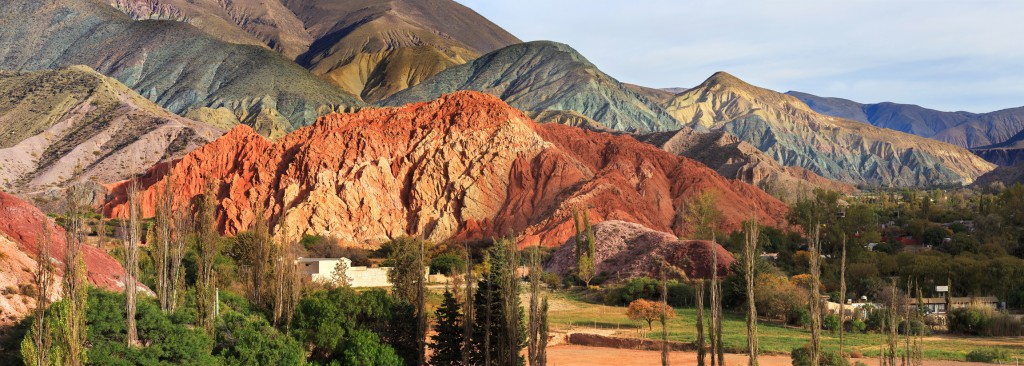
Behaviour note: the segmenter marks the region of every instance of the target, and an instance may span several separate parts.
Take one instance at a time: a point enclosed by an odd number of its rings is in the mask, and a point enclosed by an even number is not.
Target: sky
[[[914,104],[938,110],[984,112],[1024,105],[1024,1],[1014,0],[709,0],[457,0],[525,41],[548,40],[569,44],[618,81],[659,88],[695,86],[717,71],[726,71],[752,84],[782,92],[793,90],[869,103],[885,101]]]

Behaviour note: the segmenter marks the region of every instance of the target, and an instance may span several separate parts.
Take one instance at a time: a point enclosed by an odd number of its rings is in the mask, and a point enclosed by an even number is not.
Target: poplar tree
[[[840,316],[839,339],[840,343],[839,346],[840,356],[845,358],[844,345],[844,326],[845,320],[846,288],[846,276],[847,238],[845,234],[842,238],[840,273]]]
[[[577,263],[576,273],[578,278],[584,282],[588,288],[591,282],[596,275],[596,267],[595,256],[596,248],[594,232],[589,220],[588,212],[584,209],[581,220],[579,210],[574,210],[574,218],[576,229],[575,243]]]
[[[547,332],[546,315],[547,307],[540,302],[546,303],[547,299],[546,296],[541,300],[540,292],[541,282],[540,278],[543,270],[541,266],[541,251],[539,245],[530,252],[529,282],[530,286],[530,301],[528,335],[528,357],[529,365],[533,366],[544,365]]]
[[[125,277],[125,299],[127,338],[128,347],[139,347],[139,342],[135,318],[136,314],[138,263],[138,249],[142,238],[141,217],[141,206],[139,200],[139,182],[133,179],[128,185],[128,217],[122,223],[122,234]]]
[[[84,237],[83,224],[88,207],[87,198],[89,194],[83,186],[73,186],[67,190],[66,207],[66,214],[67,224],[65,240],[65,251],[64,272],[61,307],[57,310],[58,323],[62,323],[60,342],[61,353],[64,359],[64,364],[72,366],[84,365],[87,361],[85,345],[87,336],[85,312],[87,297],[87,290],[85,281],[86,271],[85,262],[82,256],[82,248]]]
[[[209,334],[213,333],[217,300],[216,296],[217,276],[214,270],[214,263],[220,252],[220,240],[217,230],[216,214],[217,204],[216,191],[219,184],[213,181],[208,181],[197,211],[196,223],[197,241],[196,239],[197,261],[196,302],[199,325]]]
[[[41,366],[59,363],[55,358],[59,358],[59,355],[53,355],[55,349],[52,345],[54,332],[46,316],[46,311],[49,305],[49,296],[54,278],[54,269],[51,261],[50,248],[50,232],[45,215],[41,222],[41,235],[37,238],[36,265],[33,277],[35,307],[32,313],[32,323],[21,343],[21,352],[24,363],[29,366]]]
[[[471,364],[480,365],[521,365],[525,360],[518,354],[525,345],[525,330],[518,294],[518,280],[515,276],[515,270],[518,266],[514,238],[503,238],[496,241],[485,259],[485,273],[478,283],[474,299],[475,328],[472,339]]]
[[[813,229],[813,237],[810,243],[810,267],[811,283],[810,298],[811,328],[811,360],[813,365],[819,365],[821,354],[820,334],[821,322],[820,280],[820,227],[816,222]]]
[[[760,228],[755,218],[752,216],[748,226],[745,238],[744,252],[746,288],[747,296],[747,328],[748,352],[749,356],[748,361],[748,366],[758,366],[758,360],[757,312],[755,298],[755,264],[757,256],[757,249],[760,232]]]

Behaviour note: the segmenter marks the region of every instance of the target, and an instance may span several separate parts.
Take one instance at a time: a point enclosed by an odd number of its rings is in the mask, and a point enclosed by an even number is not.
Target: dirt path
[[[648,365],[656,366],[661,364],[660,351],[648,351],[592,347],[562,344],[548,348],[548,364],[552,366],[571,366],[608,365],[612,366],[631,365],[641,366]],[[675,366],[696,366],[696,354],[691,352],[673,352],[670,356],[670,363]],[[760,366],[787,366],[792,364],[789,356],[773,356],[763,355],[758,358]],[[948,361],[925,361],[923,366],[980,366],[989,364]],[[747,364],[747,357],[743,355],[725,354],[725,366],[741,366]],[[876,364],[878,360],[869,360],[865,359],[861,361],[869,365]]]

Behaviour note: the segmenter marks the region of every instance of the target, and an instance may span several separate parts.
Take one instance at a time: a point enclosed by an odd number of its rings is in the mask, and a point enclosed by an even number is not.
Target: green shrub
[[[825,329],[833,332],[837,332],[841,326],[840,319],[838,315],[829,315],[824,318],[824,325]]]
[[[991,310],[970,307],[968,308],[960,308],[954,309],[948,313],[949,328],[950,332],[973,335],[983,335],[987,333],[991,320]]]
[[[790,310],[788,317],[788,324],[790,325],[804,327],[809,326],[811,322],[811,316],[809,310],[799,307],[797,307]]]
[[[858,319],[853,319],[851,320],[847,320],[844,324],[844,329],[849,332],[865,333],[867,325],[862,321]]]
[[[546,284],[549,288],[553,289],[557,289],[563,283],[563,279],[557,274],[552,272],[543,272],[541,275],[541,281]]]
[[[792,363],[793,366],[812,366],[811,353],[808,345],[800,348],[793,349],[791,353]],[[820,356],[819,362],[819,366],[850,366],[847,360],[836,352],[823,351]]]
[[[1008,360],[1007,351],[996,349],[976,349],[967,354],[966,359],[969,363],[970,362],[994,363],[997,361]]]
[[[464,270],[465,262],[461,255],[452,252],[447,252],[439,255],[432,259],[430,263],[430,273],[435,274],[451,275],[454,273],[459,273]]]

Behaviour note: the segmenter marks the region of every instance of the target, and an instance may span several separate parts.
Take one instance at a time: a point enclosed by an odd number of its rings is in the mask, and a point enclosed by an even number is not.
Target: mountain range
[[[231,43],[215,38],[184,22],[169,20],[136,20],[101,0],[9,0],[0,3],[0,70],[31,71],[86,65],[123,83],[167,110],[180,115],[217,116],[228,119],[214,123],[244,123],[256,127],[266,135],[275,136],[315,121],[321,114],[363,106],[361,101],[275,52],[262,47]]]
[[[882,186],[962,185],[971,183],[980,175],[992,170],[994,166],[961,147],[856,121],[819,114],[795,97],[750,85],[727,73],[719,72],[696,87],[679,94],[663,105],[666,111],[681,122],[695,129],[724,130],[752,145],[786,166],[802,167],[826,178],[857,185]]]
[[[578,52],[565,44],[545,41],[537,41],[513,45],[484,55],[472,62],[445,70],[427,81],[398,93],[383,101],[383,105],[396,106],[414,102],[433,100],[441,95],[460,90],[474,90],[497,96],[514,107],[528,112],[551,111],[574,111],[611,129],[629,132],[648,132],[674,130],[683,126],[645,96],[601,71]]]
[[[1024,107],[1006,109],[988,113],[946,112],[929,109],[915,105],[886,102],[874,104],[863,104],[846,99],[821,97],[805,93],[791,91],[787,93],[800,99],[817,112],[828,115],[855,120],[878,126],[947,142],[967,148],[991,162],[1004,166],[1014,165],[1020,161],[1021,153],[1017,146],[1024,135]]]
[[[136,19],[166,19],[192,24],[209,35],[231,43],[258,45],[278,52],[346,91],[368,102],[374,102],[422,81],[447,68],[464,63],[490,51],[520,42],[517,38],[468,8],[449,0],[368,0],[346,1],[315,0],[107,0],[113,5]]]

